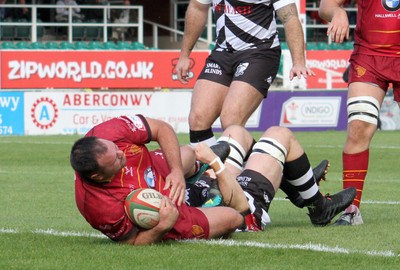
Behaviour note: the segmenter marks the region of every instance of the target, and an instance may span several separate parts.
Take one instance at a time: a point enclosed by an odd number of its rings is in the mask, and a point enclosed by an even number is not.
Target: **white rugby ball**
[[[149,188],[143,188],[141,189],[137,189],[133,191],[126,197],[124,207],[125,211],[129,218],[135,225],[144,229],[150,229],[157,225],[159,221],[159,210],[161,205],[161,201],[163,197],[161,193],[153,189]]]

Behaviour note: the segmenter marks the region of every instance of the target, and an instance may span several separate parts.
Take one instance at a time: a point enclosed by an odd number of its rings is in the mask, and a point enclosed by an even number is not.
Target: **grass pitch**
[[[370,153],[370,165],[361,206],[365,225],[348,227],[312,227],[305,209],[296,208],[284,199],[284,194],[279,191],[269,211],[273,223],[262,233],[235,233],[230,240],[170,242],[142,247],[115,244],[92,229],[80,215],[75,205],[73,173],[69,165],[69,150],[78,136],[20,136],[0,137],[0,204],[0,269],[202,269],[362,269],[400,269],[400,201],[398,196],[400,188],[398,157],[400,156],[399,131],[378,131],[373,140]],[[333,193],[341,189],[341,152],[345,137],[345,132],[296,132],[297,137],[304,147],[313,166],[323,159],[330,159],[331,165],[326,181],[321,184],[322,193]],[[181,144],[187,143],[187,134],[179,134]],[[256,139],[261,134],[255,133]]]

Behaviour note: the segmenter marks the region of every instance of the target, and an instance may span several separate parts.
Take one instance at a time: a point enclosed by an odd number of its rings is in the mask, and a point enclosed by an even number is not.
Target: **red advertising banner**
[[[96,88],[109,89],[114,88],[123,89],[164,88],[193,88],[195,81],[203,66],[209,51],[196,51],[191,54],[191,65],[189,74],[189,84],[183,85],[177,79],[175,69],[179,56],[179,51],[49,51],[7,51],[0,52],[1,69],[0,88],[5,89],[33,89],[38,88],[42,89],[63,88]]]
[[[307,52],[307,66],[313,70],[316,74],[315,78],[311,76],[307,78],[307,88],[328,89],[336,89],[347,88],[347,83],[343,82],[342,76],[348,65],[348,61],[350,57],[351,50],[311,50]]]

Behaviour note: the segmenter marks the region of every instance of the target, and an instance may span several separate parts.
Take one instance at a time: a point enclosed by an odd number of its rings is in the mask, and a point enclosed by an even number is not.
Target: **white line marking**
[[[400,205],[400,201],[384,201],[366,200],[362,200],[361,203],[364,204],[372,204],[389,205]],[[283,197],[274,197],[273,201],[283,201],[290,202],[290,200]]]
[[[307,144],[309,145],[303,145],[303,148],[309,149],[312,148],[321,148],[338,149],[342,149],[343,147],[343,145],[314,145]],[[373,148],[380,149],[400,149],[400,146],[396,145],[372,145],[371,144],[370,149],[375,149]]]
[[[0,228],[0,233],[7,233],[11,234],[14,233],[18,233],[17,230],[13,229],[5,228]]]
[[[337,246],[335,247],[331,247],[320,244],[309,243],[307,244],[277,244],[265,243],[250,241],[225,240],[182,240],[179,242],[184,242],[198,244],[202,244],[226,246],[251,247],[269,249],[282,249],[305,250],[343,254],[361,254],[370,256],[385,257],[400,257],[400,255],[390,250],[383,251],[373,250],[353,250]],[[31,233],[65,237],[84,237],[103,238],[107,238],[105,235],[98,233],[78,232],[68,231],[59,231],[52,229],[36,229]],[[3,233],[15,234],[19,233],[18,230],[9,228],[0,228],[0,234]]]
[[[108,238],[104,235],[99,233],[88,233],[76,232],[66,231],[68,232],[59,231],[52,229],[37,229],[32,233],[39,234],[43,234],[56,236],[69,237],[85,237],[104,238]]]
[[[213,245],[229,246],[248,247],[253,247],[269,249],[285,249],[304,250],[308,250],[320,252],[325,252],[347,254],[361,254],[370,256],[385,257],[400,257],[400,254],[396,254],[395,252],[389,250],[385,251],[378,251],[374,250],[370,251],[352,250],[336,246],[337,247],[331,247],[318,244],[308,243],[310,244],[287,244],[289,245],[281,244],[276,244],[264,243],[249,241],[236,241],[231,239],[229,240],[185,240],[181,242],[197,243]]]

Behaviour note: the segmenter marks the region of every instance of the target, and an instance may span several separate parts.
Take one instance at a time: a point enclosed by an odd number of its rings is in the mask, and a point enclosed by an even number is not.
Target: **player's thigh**
[[[211,126],[211,125],[219,115],[221,111],[222,105],[228,91],[228,87],[224,85],[214,82],[207,80],[201,79],[197,81],[192,95],[190,112],[189,117],[189,121],[191,128],[195,126]]]
[[[375,98],[378,102],[380,104],[382,104],[382,102],[386,94],[380,87],[374,84],[363,82],[354,82],[349,85],[348,96],[348,98],[352,98],[362,96],[367,96]]]
[[[209,222],[209,226],[210,230],[209,237],[213,238],[222,236],[233,231],[241,225],[242,225],[243,219],[239,212],[238,212],[232,208],[228,207],[214,207],[210,208],[197,208],[205,214]]]
[[[221,121],[223,128],[225,128],[231,125],[239,125],[244,126],[247,121],[251,115],[257,108],[261,103],[264,97],[259,91],[249,84],[245,82],[239,81],[234,81],[231,85],[223,103],[221,114]]]
[[[246,164],[245,169],[253,170],[259,173],[269,180],[274,187],[275,191],[279,188],[282,176],[282,168],[279,161],[271,155],[262,153],[258,153],[256,154],[252,154]]]
[[[184,170],[185,177],[189,177],[194,173],[195,167],[196,156],[195,155],[194,150],[191,146],[187,145],[180,147],[181,157],[183,168],[183,172]]]

